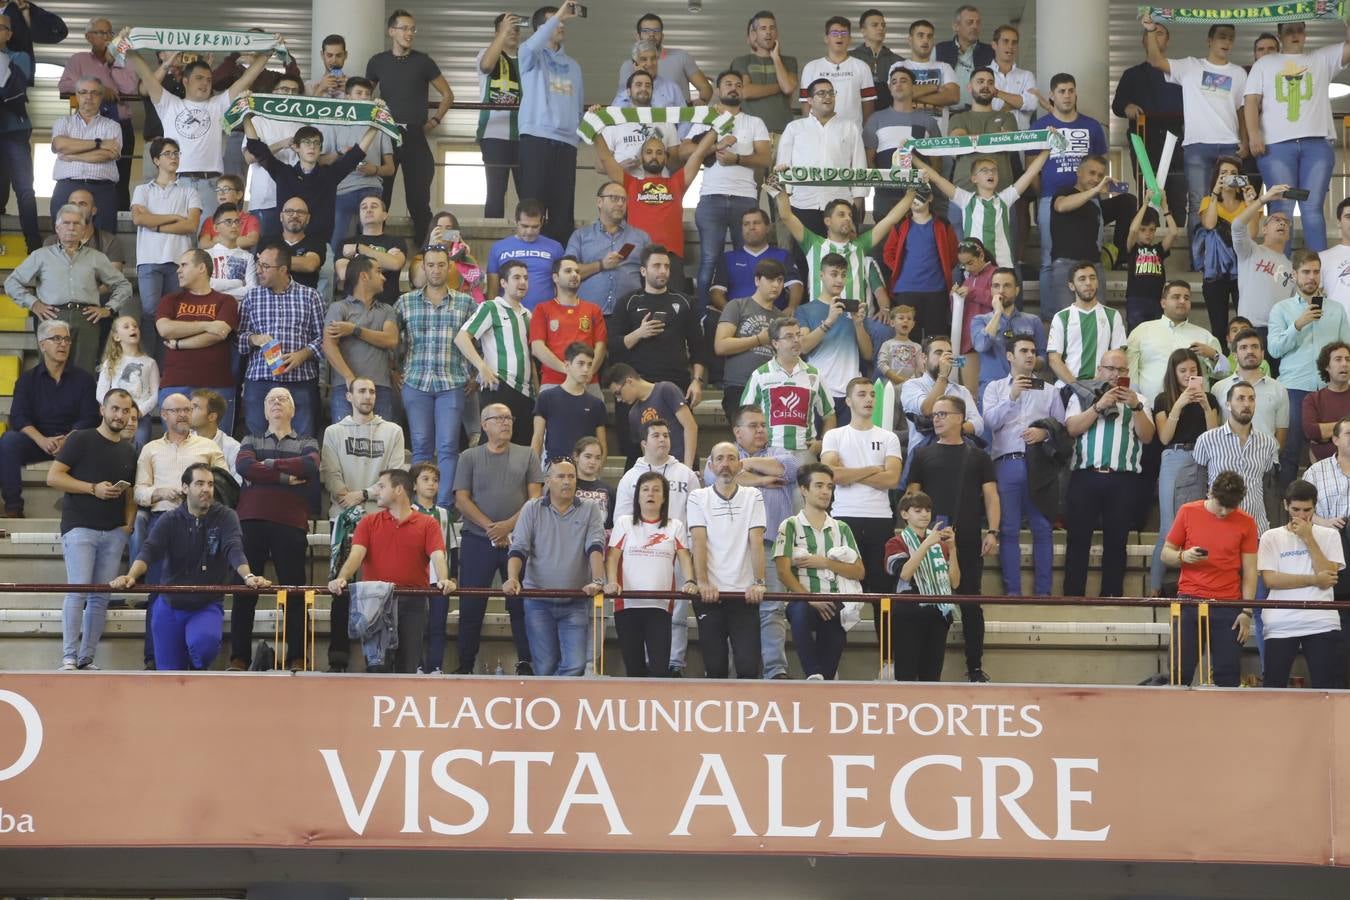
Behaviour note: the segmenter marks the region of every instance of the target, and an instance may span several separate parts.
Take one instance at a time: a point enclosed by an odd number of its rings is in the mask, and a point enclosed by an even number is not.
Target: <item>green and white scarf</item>
[[[126,54],[131,50],[154,50],[238,53],[258,52],[275,53],[283,63],[288,63],[291,57],[284,44],[277,42],[273,34],[246,31],[179,28],[149,26],[130,29],[126,37],[115,42],[113,49],[118,64],[125,62]]]
[[[877,187],[891,189],[904,189],[928,183],[920,170],[908,167],[902,168],[882,169],[793,166],[775,173],[776,182],[785,185],[828,185],[844,187],[854,186]]]
[[[919,565],[911,581],[920,594],[930,596],[950,596],[952,592],[949,564],[939,544],[934,543],[920,557]],[[911,555],[919,555],[923,539],[908,525],[900,534]],[[919,604],[923,606],[936,605],[944,615],[951,615],[955,606],[950,603],[940,602]]]
[[[591,145],[599,131],[608,126],[631,123],[642,124],[676,124],[685,123],[709,125],[720,134],[727,134],[734,126],[734,115],[729,112],[720,112],[709,106],[685,107],[628,107],[610,106],[587,112],[577,130],[579,137]]]
[[[1149,15],[1154,21],[1178,24],[1218,24],[1239,25],[1275,24],[1314,20],[1341,20],[1345,18],[1344,3],[1340,0],[1304,0],[1299,2],[1225,8],[1203,7],[1192,8],[1180,7],[1161,7],[1139,6],[1139,16]]]
[[[396,145],[402,141],[402,131],[383,101],[363,101],[288,95],[262,94],[246,94],[240,96],[226,112],[222,122],[223,130],[228,133],[249,116],[258,116],[266,119],[314,125],[370,125],[387,134]]]
[[[956,156],[977,153],[1006,152],[1026,152],[1045,149],[1063,152],[1067,147],[1067,138],[1060,132],[1050,129],[1030,130],[916,139],[908,142],[900,149],[902,153],[919,152],[926,156]]]

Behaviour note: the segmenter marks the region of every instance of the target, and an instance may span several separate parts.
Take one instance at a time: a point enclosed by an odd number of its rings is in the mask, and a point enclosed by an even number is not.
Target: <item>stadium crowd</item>
[[[434,163],[428,139],[455,99],[406,10],[388,16],[389,48],[350,68],[343,35],[329,35],[309,84],[292,61],[269,70],[270,52],[142,55],[107,19],[92,20],[60,83],[73,109],[52,126],[54,236],[39,234],[24,96],[33,79],[33,44],[65,39],[66,23],[34,3],[9,0],[0,19],[0,170],[16,198],[29,255],[5,281],[5,292],[35,317],[40,363],[20,376],[0,453],[4,516],[24,517],[21,466],[50,459],[70,584],[243,584],[304,583],[310,521],[326,492],[332,528],[330,670],[347,671],[356,637],[369,670],[474,673],[487,601],[459,600],[456,663],[445,663],[449,601],[459,587],[502,588],[521,674],[582,675],[590,657],[590,594],[608,594],[628,675],[681,676],[693,613],[707,676],[788,678],[787,631],[807,679],[833,679],[863,592],[923,594],[892,617],[897,679],[939,680],[949,629],[959,616],[969,681],[984,682],[983,565],[998,565],[1005,595],[1023,593],[1021,528],[1031,531],[1034,594],[1051,593],[1053,527],[1068,529],[1062,594],[1085,595],[1095,530],[1101,532],[1100,596],[1122,594],[1128,533],[1159,517],[1149,592],[1218,599],[1350,600],[1345,554],[1350,477],[1350,199],[1334,210],[1340,241],[1329,247],[1324,212],[1334,155],[1328,81],[1350,61],[1350,42],[1307,50],[1302,20],[1254,37],[1251,66],[1234,61],[1235,28],[1210,25],[1205,58],[1169,58],[1167,23],[1142,16],[1143,61],[1122,76],[1112,107],[1121,117],[1173,123],[1183,164],[1136,194],[1108,175],[1106,124],[1080,112],[1073,73],[1053,74],[1047,94],[1018,62],[1018,29],[1000,24],[985,44],[979,9],[957,7],[946,40],[926,18],[907,23],[907,55],[888,48],[885,14],[824,22],[824,54],[798,65],[767,9],[746,23],[747,51],[710,78],[687,52],[665,45],[661,17],[642,14],[593,149],[602,182],[591,221],[574,228],[579,129],[589,119],[581,68],[564,46],[578,4],[498,16],[478,57],[479,139],[489,190],[484,216],[500,219],[515,181],[514,231],[477,260],[454,215],[430,211]],[[1268,686],[1283,686],[1300,650],[1316,687],[1345,685],[1350,658],[1336,611],[1227,609],[1214,616],[1214,680],[1236,685],[1240,645],[1256,633]],[[223,597],[162,593],[147,608],[146,668],[208,669],[222,645]],[[253,92],[379,103],[402,127],[397,141],[375,124],[312,124],[253,114],[227,134],[226,113]],[[66,596],[62,669],[93,669],[110,595]],[[789,183],[793,170],[913,168],[917,180],[874,190],[868,228],[863,182]],[[926,156],[909,142],[1018,132],[1032,148]],[[227,667],[253,664],[254,597],[233,598]],[[732,437],[699,458],[697,406],[716,384]],[[1201,277],[1209,328],[1191,321],[1191,284],[1167,277],[1166,258],[1180,240]],[[385,228],[399,170],[416,241],[410,246]],[[133,97],[145,102],[143,182],[133,186]],[[683,199],[699,177],[697,258],[684,246]],[[135,225],[135,291],[115,233],[119,208]],[[300,667],[304,608],[287,607],[288,667]],[[691,103],[729,115],[730,129],[662,110]],[[1105,272],[1126,271],[1124,308],[1107,304]],[[1023,270],[1039,283],[1039,316],[1022,310]],[[616,487],[601,478],[611,453],[627,459]],[[795,22],[789,38],[806,48],[817,25]],[[624,598],[641,590],[677,592],[670,601]],[[1040,229],[1039,258],[1025,249],[1032,219]],[[531,597],[541,589],[577,592],[571,601]],[[444,596],[399,595],[432,585]]]

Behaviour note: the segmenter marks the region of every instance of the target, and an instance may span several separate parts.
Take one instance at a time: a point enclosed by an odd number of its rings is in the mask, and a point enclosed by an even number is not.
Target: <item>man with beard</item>
[[[755,180],[756,170],[767,168],[772,162],[771,137],[763,120],[742,111],[744,80],[740,73],[729,70],[719,74],[717,80],[718,96],[717,111],[734,115],[732,131],[719,137],[704,173],[695,218],[699,235],[700,255],[697,284],[699,307],[706,310],[709,304],[709,290],[715,263],[725,246],[728,232],[734,249],[743,247],[739,225],[744,215],[758,208],[758,187]],[[711,126],[694,126],[680,152],[692,158],[696,149],[694,141],[711,130]]]
[[[302,198],[294,197],[285,202],[281,211],[282,239],[290,250],[291,262],[290,276],[299,284],[317,290],[322,269],[328,254],[328,243],[325,236],[307,233],[310,217],[308,205]]]
[[[770,10],[760,10],[748,21],[746,39],[750,52],[732,60],[728,68],[745,74],[744,91],[745,110],[750,114],[760,117],[772,135],[781,135],[788,123],[795,119],[796,112],[792,101],[797,98],[799,84],[797,59],[782,53],[776,18]]]
[[[1337,423],[1350,414],[1350,345],[1342,340],[1325,345],[1318,354],[1317,368],[1321,378],[1328,386],[1305,396],[1303,400],[1302,427],[1314,460],[1319,461],[1334,455],[1336,450],[1333,440]]]
[[[608,334],[604,317],[599,307],[579,298],[578,291],[581,282],[580,263],[574,256],[562,256],[553,263],[552,282],[555,288],[555,297],[535,307],[530,318],[530,352],[540,364],[540,391],[564,383],[567,365],[562,359],[571,343],[581,342],[592,348],[594,355],[590,392],[600,395],[599,376],[606,358]]]
[[[1219,416],[1226,418],[1228,414],[1225,399],[1230,388],[1239,381],[1250,384],[1256,392],[1257,402],[1253,428],[1274,438],[1281,447],[1286,439],[1289,420],[1289,400],[1287,388],[1269,374],[1269,368],[1266,364],[1261,336],[1253,328],[1245,327],[1230,338],[1236,363],[1236,373],[1214,383],[1211,392],[1218,405]],[[1347,359],[1344,378],[1350,379],[1350,359]]]
[[[596,155],[604,172],[613,180],[623,185],[628,198],[629,215],[633,225],[650,235],[654,245],[662,245],[668,250],[671,263],[671,278],[677,289],[684,289],[684,254],[683,198],[688,186],[696,177],[704,159],[713,149],[717,133],[709,129],[698,142],[681,169],[671,176],[664,176],[668,159],[668,150],[660,138],[652,137],[642,144],[640,157],[643,176],[638,178],[625,171],[602,142],[595,142]]]
[[[913,72],[902,64],[896,64],[891,67],[888,78],[890,104],[881,107],[865,121],[862,134],[868,167],[888,169],[899,165],[900,161],[895,155],[898,150],[911,140],[942,136],[936,120],[929,111],[917,109],[913,101],[915,78]],[[873,199],[873,218],[882,219],[900,201],[904,191],[878,188]]]
[[[642,149],[648,141],[659,137],[673,158],[680,143],[675,125],[668,123],[650,123],[631,122],[608,126],[600,130],[594,143],[597,155],[597,171],[605,173],[604,159],[600,155],[602,146],[616,160],[625,172],[638,174],[642,172]],[[639,108],[651,108],[654,104],[654,78],[643,69],[639,69],[628,77],[628,102],[623,105]]]
[[[992,104],[998,94],[995,74],[990,67],[975,68],[968,85],[971,103],[969,109],[953,115],[949,123],[949,136],[974,135],[1016,131],[1019,127],[1016,117],[1010,109],[995,110]],[[957,157],[952,179],[955,184],[968,190],[973,190],[972,163],[979,157],[968,155]],[[1012,184],[1015,178],[1011,153],[994,153],[987,155],[997,162],[998,184],[1004,186]]]

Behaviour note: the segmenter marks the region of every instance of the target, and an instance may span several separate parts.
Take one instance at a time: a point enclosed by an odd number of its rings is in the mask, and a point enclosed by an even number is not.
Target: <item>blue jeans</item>
[[[162,297],[177,292],[180,288],[178,281],[176,262],[138,264],[136,268],[139,293],[142,311],[141,320],[141,342],[143,350],[146,354],[155,357],[157,361],[162,359],[161,347],[162,343],[155,326],[155,315]]]
[[[1302,217],[1305,248],[1319,252],[1327,248],[1327,233],[1324,208],[1330,178],[1335,164],[1335,152],[1331,143],[1323,138],[1301,138],[1269,144],[1265,155],[1258,157],[1257,161],[1264,183],[1268,186],[1284,184],[1309,191],[1308,200],[1297,201]],[[1284,212],[1292,218],[1295,201],[1281,199],[1270,202],[1268,213]]]
[[[105,531],[86,528],[74,528],[61,536],[68,584],[107,584],[119,571],[128,535],[121,527]],[[63,658],[92,662],[105,624],[109,595],[107,591],[90,593],[67,593],[63,603]]]
[[[277,387],[285,388],[290,392],[295,406],[293,429],[301,437],[323,437],[316,430],[319,407],[318,386],[315,381],[280,381],[272,379],[244,380],[242,402],[245,424],[249,434],[264,435],[267,431],[268,426],[265,414],[264,401],[268,392]]]
[[[508,547],[494,547],[487,538],[466,530],[461,534],[460,567],[460,583],[462,587],[490,588],[496,576],[505,578]],[[472,671],[476,663],[487,602],[485,597],[465,597],[460,600],[460,616],[457,642],[459,669]],[[506,604],[518,661],[530,662],[532,658],[524,611],[524,601],[519,597],[507,597]],[[445,620],[435,620],[436,607],[432,606],[427,628],[429,649],[426,662],[433,664],[443,658]]]
[[[1288,387],[1289,419],[1287,436],[1279,457],[1280,470],[1279,479],[1281,485],[1286,488],[1296,478],[1299,464],[1306,456],[1304,450],[1306,443],[1302,428],[1302,411],[1303,399],[1311,392]]]
[[[218,423],[218,428],[228,434],[233,434],[235,418],[237,386],[205,386],[205,389],[210,390],[220,395],[225,400],[226,410],[222,418]],[[157,401],[158,408],[162,409],[164,400],[168,395],[176,393],[190,397],[193,391],[204,386],[161,386]]]
[[[459,454],[459,433],[464,404],[464,391],[462,387],[438,392],[428,392],[404,385],[402,395],[412,446],[412,462],[436,461],[440,470],[440,486],[437,502],[448,509],[453,507],[455,473]]]
[[[846,634],[841,624],[839,614],[828,620],[823,619],[809,601],[795,600],[787,603],[787,617],[790,622],[794,641],[799,659],[806,676],[821,675],[827,680],[834,680],[846,641]],[[766,671],[765,678],[770,677]]]
[[[760,604],[760,623],[761,655],[764,679],[771,679],[780,674],[786,675],[788,671],[786,644],[788,625],[786,614],[786,601],[765,601]],[[778,576],[776,567],[773,563],[773,542],[769,541],[765,543],[765,579],[767,593],[785,593],[786,590]]]
[[[581,676],[585,668],[586,641],[590,623],[591,599],[583,597],[571,600],[543,600],[528,598],[524,599],[525,625],[530,646],[535,676]]]
[[[1159,529],[1150,566],[1149,583],[1150,590],[1157,591],[1162,587],[1164,575],[1164,567],[1161,557],[1162,548],[1174,522],[1179,506],[1174,497],[1174,489],[1176,477],[1185,465],[1193,461],[1192,451],[1178,448],[1167,448],[1162,451],[1158,480],[1159,518]]]
[[[30,129],[0,134],[0,177],[7,178],[16,198],[21,228],[29,253],[41,248],[42,240],[39,228],[34,182]]]
[[[367,197],[381,197],[382,191],[377,187],[371,187],[336,195],[334,211],[334,229],[331,239],[331,260],[340,257],[340,246],[346,238],[359,229],[352,226],[358,222],[359,208],[361,201]]]
[[[164,597],[160,596],[153,601],[153,626],[155,638],[155,666],[158,671],[208,670],[219,652],[223,633],[223,603],[218,601],[196,610],[182,610],[173,608]]]
[[[1024,516],[1028,523],[1033,541],[1034,594],[1043,596],[1051,594],[1053,557],[1052,524],[1031,500],[1026,459],[1004,457],[995,462],[997,485],[1001,509],[999,557],[1005,595],[1018,596],[1022,595],[1020,529]]]
[[[1183,146],[1184,171],[1187,187],[1188,203],[1187,214],[1188,234],[1193,234],[1199,223],[1199,207],[1202,199],[1213,190],[1213,172],[1215,163],[1218,157],[1236,155],[1237,144],[1219,144],[1199,143]]]
[[[347,386],[340,382],[335,382],[330,393],[330,406],[331,422],[336,423],[352,413],[352,407],[346,398]],[[377,397],[375,407],[375,413],[387,421],[395,421],[393,388],[380,385],[376,385]]]
[[[697,284],[699,310],[707,309],[709,302],[708,292],[716,261],[723,251],[726,239],[729,233],[733,249],[742,249],[741,220],[745,213],[758,207],[757,199],[730,195],[705,195],[700,196],[695,213],[695,223],[699,234],[700,254]]]

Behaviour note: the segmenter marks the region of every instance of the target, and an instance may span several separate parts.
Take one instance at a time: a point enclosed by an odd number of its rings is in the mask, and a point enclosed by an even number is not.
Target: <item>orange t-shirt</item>
[[[1180,594],[1210,599],[1241,600],[1242,554],[1257,554],[1259,541],[1256,523],[1250,515],[1239,509],[1232,510],[1225,518],[1220,519],[1205,508],[1205,500],[1183,504],[1166,538],[1167,542],[1183,550],[1199,546],[1209,551],[1208,558],[1196,564],[1183,564],[1177,589]]]

